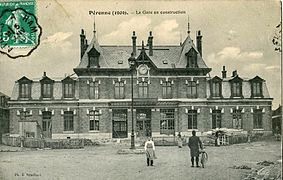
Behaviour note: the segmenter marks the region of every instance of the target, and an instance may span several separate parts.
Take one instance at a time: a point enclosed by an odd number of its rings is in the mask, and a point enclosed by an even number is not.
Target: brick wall
[[[117,81],[119,79],[117,78],[96,77],[95,79],[96,81],[100,80],[100,83],[99,88],[100,94],[99,95],[100,99],[114,99],[114,86],[113,81]],[[187,86],[185,82],[191,80],[191,78],[179,77],[181,78],[169,78],[170,81],[173,80],[172,89],[172,97],[175,98],[187,98]],[[150,84],[148,85],[149,89],[149,97],[152,98],[162,98],[162,84],[160,84],[160,80],[166,81],[165,80],[165,78],[150,78]],[[89,99],[89,86],[86,81],[92,81],[92,79],[90,78],[80,78],[79,81],[79,98],[82,99]],[[192,80],[200,82],[197,84],[198,98],[206,98],[206,78],[204,77],[200,77],[196,78],[196,77]],[[131,97],[131,81],[130,77],[121,77],[121,80],[126,80],[125,89],[125,99],[130,99]],[[134,77],[134,98],[138,98],[138,86],[136,77]]]
[[[117,81],[119,77],[103,77],[96,77],[96,80],[100,82],[99,88],[100,92],[100,99],[96,100],[89,100],[89,86],[86,81],[92,81],[92,78],[79,78],[76,91],[79,93],[80,102],[79,106],[80,110],[78,111],[78,105],[76,100],[68,101],[63,100],[51,102],[52,101],[38,101],[34,103],[28,101],[24,104],[20,103],[14,103],[10,104],[11,109],[10,114],[10,130],[11,134],[19,134],[19,123],[20,118],[16,112],[24,107],[28,110],[32,110],[32,116],[27,118],[36,121],[42,126],[42,117],[39,113],[39,110],[43,110],[47,106],[50,110],[54,110],[54,114],[52,116],[52,133],[57,135],[53,137],[67,137],[79,133],[87,135],[91,134],[92,137],[99,137],[99,134],[104,137],[112,133],[112,110],[108,103],[102,100],[114,100],[114,88],[113,81]],[[188,116],[186,113],[186,109],[190,109],[193,105],[195,109],[199,109],[197,114],[198,126],[198,131],[207,131],[212,129],[212,116],[210,110],[217,107],[224,110],[222,114],[222,127],[232,128],[232,119],[231,108],[235,108],[238,106],[245,109],[245,113],[242,113],[244,130],[253,130],[253,114],[250,109],[258,106],[265,109],[263,116],[263,129],[266,131],[271,131],[271,100],[267,101],[262,101],[259,99],[254,100],[248,99],[226,99],[216,100],[206,99],[207,91],[208,89],[206,77],[194,77],[193,80],[198,82],[198,98],[192,99],[187,99],[187,89],[186,80],[190,81],[191,77],[173,77],[168,79],[173,81],[172,90],[173,98],[178,100],[178,105],[173,105],[159,104],[150,106],[151,114],[151,126],[153,134],[160,134],[160,109],[165,108],[177,108],[175,112],[175,131],[178,132],[179,130],[183,133],[191,133],[188,129]],[[100,120],[100,128],[99,132],[89,132],[89,117],[87,114],[87,109],[91,110],[94,107],[101,111]],[[61,113],[61,109],[66,110],[68,107],[72,110],[77,110],[77,114],[74,117],[74,132],[64,132],[64,117]],[[162,99],[162,85],[160,84],[160,80],[165,81],[166,77],[158,78],[154,77],[150,79],[149,90],[150,98],[155,98]],[[131,81],[129,76],[126,78],[121,77],[121,80],[126,80],[125,89],[125,99],[131,99]],[[128,133],[131,133],[131,123],[132,123],[130,107],[126,105],[121,109],[127,109],[128,127]],[[134,97],[138,98],[138,87],[136,79],[134,77]],[[136,133],[136,111],[134,111],[134,127]]]

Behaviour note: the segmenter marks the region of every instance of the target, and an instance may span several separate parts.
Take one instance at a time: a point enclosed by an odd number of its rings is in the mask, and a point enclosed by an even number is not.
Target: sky
[[[73,74],[73,68],[77,66],[80,60],[80,39],[79,35],[82,28],[86,30],[86,35],[89,43],[93,35],[93,23],[95,18],[97,35],[100,45],[131,45],[132,30],[136,32],[138,45],[142,40],[146,41],[150,30],[154,37],[154,45],[179,45],[187,36],[188,18],[190,23],[191,38],[195,41],[196,30],[201,30],[203,37],[203,58],[207,65],[212,68],[211,76],[221,76],[222,65],[225,65],[229,77],[234,69],[238,71],[239,77],[252,78],[257,75],[266,80],[270,95],[274,98],[273,109],[277,108],[281,101],[281,76],[280,53],[276,52],[272,43],[272,38],[279,30],[275,28],[280,22],[280,16],[281,10],[279,1],[125,1],[107,1],[71,0],[67,1],[59,0],[43,0],[37,2],[36,13],[43,32],[40,46],[29,56],[25,58],[11,59],[4,55],[0,54],[0,91],[11,97],[14,82],[24,76],[31,78],[41,77],[44,71],[51,77],[63,77],[67,74]],[[128,14],[115,16],[109,15],[90,15],[89,11],[104,12],[123,11]],[[160,11],[183,11],[183,14],[163,15]],[[143,11],[158,11],[160,14],[143,14]]]

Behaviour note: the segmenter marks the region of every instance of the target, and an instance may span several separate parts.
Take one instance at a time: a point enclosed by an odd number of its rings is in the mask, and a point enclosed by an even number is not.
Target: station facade
[[[10,108],[10,132],[12,136],[40,137],[57,139],[64,138],[129,138],[132,130],[132,83],[133,85],[133,126],[136,137],[159,136],[164,136],[180,134],[185,135],[191,134],[192,129],[199,133],[206,132],[218,128],[229,128],[252,132],[271,133],[272,101],[264,79],[256,75],[250,78],[241,77],[235,70],[232,75],[228,75],[224,65],[218,76],[210,77],[211,68],[207,67],[202,55],[202,36],[199,30],[196,35],[196,46],[191,38],[189,29],[187,38],[180,45],[172,46],[155,46],[153,42],[154,35],[150,32],[146,43],[137,44],[135,31],[132,35],[132,46],[103,46],[98,43],[94,29],[92,40],[88,43],[83,29],[80,35],[80,59],[73,75],[60,78],[51,78],[44,72],[42,78],[31,78],[24,76],[16,81],[9,104]],[[128,58],[135,58],[134,68],[130,69]]]

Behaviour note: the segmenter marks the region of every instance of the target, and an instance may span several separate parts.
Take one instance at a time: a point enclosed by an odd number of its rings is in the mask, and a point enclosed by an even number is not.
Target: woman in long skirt
[[[153,161],[156,157],[155,156],[155,148],[153,140],[149,137],[147,141],[146,140],[145,145],[144,147],[146,155],[147,161],[147,166],[153,166]]]

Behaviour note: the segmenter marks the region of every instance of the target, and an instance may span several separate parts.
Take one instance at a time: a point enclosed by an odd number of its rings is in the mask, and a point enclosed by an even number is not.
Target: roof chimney
[[[149,52],[149,56],[153,56],[153,40],[152,31],[150,31],[149,34],[148,40]]]
[[[200,54],[201,57],[202,55],[202,37],[200,29],[198,32],[197,30],[196,42],[197,40],[197,49]]]
[[[135,31],[133,31],[132,41],[133,51],[133,55],[136,56],[136,41],[137,37],[135,35]]]
[[[237,75],[237,70],[234,70],[232,73],[232,77],[236,77],[238,74]]]
[[[222,75],[222,77],[223,79],[227,77],[227,71],[225,70],[225,66],[223,66]]]
[[[85,43],[86,37],[84,33],[84,29],[81,29],[80,40],[80,46],[81,52],[80,57],[82,58],[85,52]]]
[[[88,47],[88,41],[89,40],[85,39],[84,49],[84,53],[87,49]]]

